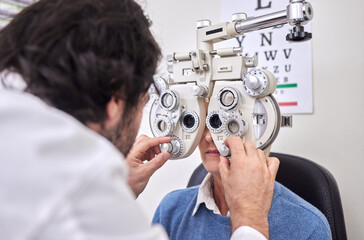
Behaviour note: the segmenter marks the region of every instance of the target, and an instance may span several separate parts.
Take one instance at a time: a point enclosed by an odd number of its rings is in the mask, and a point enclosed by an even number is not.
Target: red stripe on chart
[[[298,106],[298,102],[282,102],[278,103],[279,105],[280,106]]]

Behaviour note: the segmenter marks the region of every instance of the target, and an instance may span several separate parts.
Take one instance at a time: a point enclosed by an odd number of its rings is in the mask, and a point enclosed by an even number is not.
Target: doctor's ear
[[[110,99],[110,100],[106,105],[106,112],[107,116],[104,123],[106,128],[111,126],[111,127],[118,123],[124,110],[125,104],[125,102],[121,99],[114,96]]]
[[[105,130],[109,130],[114,128],[119,122],[122,117],[122,116],[124,109],[125,103],[122,99],[114,97],[112,97],[105,107],[106,107],[106,116],[103,122],[87,122],[86,125],[88,127],[94,131],[100,133],[104,131]]]

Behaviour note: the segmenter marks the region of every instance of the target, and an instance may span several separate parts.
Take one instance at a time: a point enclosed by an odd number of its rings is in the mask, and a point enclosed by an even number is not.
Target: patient
[[[220,155],[212,139],[210,132],[206,128],[203,136],[199,144],[199,148],[203,164],[209,173],[207,175],[200,186],[174,191],[165,196],[157,209],[153,219],[153,223],[158,223],[163,225],[171,239],[230,239],[231,235],[231,225],[228,206],[224,197],[224,191],[219,173],[219,167]],[[272,204],[268,218],[270,233],[270,239],[294,240],[303,239],[331,239],[331,231],[325,216],[317,209],[276,181],[274,188],[274,194]]]

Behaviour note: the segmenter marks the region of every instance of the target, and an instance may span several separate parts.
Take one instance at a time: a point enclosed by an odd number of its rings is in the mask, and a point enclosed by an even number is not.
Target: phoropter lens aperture
[[[195,119],[193,115],[191,114],[187,114],[183,117],[183,121],[182,119],[184,125],[186,128],[190,128],[194,127],[195,123]]]
[[[213,114],[210,118],[209,120],[210,124],[211,127],[217,129],[221,127],[222,123],[220,119],[218,114]]]
[[[198,127],[199,125],[199,118],[196,112],[192,111],[186,111],[182,113],[180,120],[180,124],[183,131],[190,133],[194,132]]]
[[[162,132],[165,132],[167,128],[167,125],[165,121],[161,120],[160,120],[157,125],[159,130]]]
[[[163,115],[160,115],[156,117],[153,124],[153,133],[157,136],[166,136],[172,133],[174,129],[174,127],[173,123],[168,117]]]
[[[234,134],[236,134],[239,130],[239,124],[235,121],[230,121],[227,126],[229,131]]]

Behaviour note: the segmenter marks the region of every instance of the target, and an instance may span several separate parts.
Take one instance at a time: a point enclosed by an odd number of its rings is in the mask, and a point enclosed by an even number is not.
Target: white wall
[[[357,0],[352,1],[326,0],[319,1],[311,0],[315,14],[312,24],[313,64],[314,81],[313,86],[314,100],[314,113],[307,115],[295,115],[293,129],[281,129],[280,133],[273,146],[272,151],[293,154],[313,160],[327,168],[336,178],[341,194],[344,209],[347,231],[349,239],[364,239],[364,229],[361,224],[364,217],[364,173],[364,159],[361,154],[364,143],[362,139],[364,135],[364,94],[364,79],[363,75],[364,65],[364,31],[360,23],[364,2]],[[165,54],[175,51],[187,51],[195,48],[195,22],[199,19],[209,18],[214,23],[218,23],[220,18],[220,0],[140,0],[141,4],[146,10],[153,22],[153,31]],[[172,190],[185,187],[194,168],[200,163],[198,150],[194,155],[186,160],[170,161],[152,177],[146,191],[138,198],[138,202],[145,210],[149,218],[152,218],[154,211],[162,197]],[[151,135],[148,122],[148,112],[146,108],[140,132]],[[163,61],[159,70],[166,69]]]

